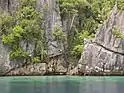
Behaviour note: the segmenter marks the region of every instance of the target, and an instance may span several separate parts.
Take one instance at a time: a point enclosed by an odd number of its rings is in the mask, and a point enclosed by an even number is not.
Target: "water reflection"
[[[12,78],[6,78],[0,79],[0,93],[124,93],[123,91],[124,87],[124,78],[104,77],[71,77],[39,77],[34,79],[32,78],[28,79],[28,80],[24,78],[19,78],[19,80],[17,76],[17,80],[16,80]]]

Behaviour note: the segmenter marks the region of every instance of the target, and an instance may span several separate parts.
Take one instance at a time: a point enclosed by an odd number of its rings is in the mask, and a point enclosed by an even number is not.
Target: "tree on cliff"
[[[41,24],[43,20],[42,15],[40,12],[36,11],[35,6],[36,8],[36,0],[21,0],[21,1],[18,8],[16,10],[16,14],[12,16],[6,13],[3,13],[0,17],[0,34],[2,38],[3,43],[9,45],[12,50],[10,55],[12,60],[15,59],[26,59],[31,57],[32,62],[40,62],[45,60],[46,54],[46,45],[44,33],[45,33],[43,29],[41,29]],[[93,38],[97,28],[107,19],[113,6],[114,6],[115,2],[114,0],[57,0],[57,2],[55,2],[59,4],[61,19],[63,28],[60,30],[52,34],[58,39],[59,39],[63,40],[62,38],[66,35],[66,39],[63,39],[66,41],[67,39],[67,51],[65,51],[69,61],[71,62],[76,60],[69,60],[72,59],[79,59],[81,54],[83,50],[83,43],[84,43],[83,39],[86,38]],[[26,46],[28,46],[30,42],[35,42],[35,50],[33,54],[29,54],[25,48],[25,50],[22,48],[20,43],[22,40],[26,42]],[[124,5],[124,4],[123,0],[116,0],[118,4],[118,9],[122,10]],[[44,5],[46,9],[48,8],[48,4]],[[54,10],[58,11],[57,9]],[[62,33],[65,32],[65,34]]]
[[[9,45],[12,50],[10,54],[10,58],[11,60],[20,59],[20,60],[25,59],[29,59],[30,57],[30,61],[35,62],[40,62],[45,59],[42,57],[45,55],[44,43],[44,33],[43,28],[42,30],[40,26],[42,22],[42,14],[35,9],[36,5],[36,0],[21,0],[20,3],[19,7],[17,9],[16,13],[12,16],[6,13],[4,13],[1,15],[0,16],[0,24],[1,34],[2,40],[4,44]],[[26,51],[28,51],[27,47],[28,48],[30,42],[36,42],[35,49],[34,53],[30,54]],[[25,41],[26,45],[26,49],[23,49],[22,45],[20,43],[21,41]]]

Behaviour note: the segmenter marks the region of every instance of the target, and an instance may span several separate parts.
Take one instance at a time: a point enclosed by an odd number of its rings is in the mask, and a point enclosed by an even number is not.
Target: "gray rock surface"
[[[60,42],[56,42],[58,41],[54,39],[56,38],[52,35],[52,31],[55,31],[55,25],[56,25],[61,28],[62,28],[62,25],[60,15],[59,7],[55,0],[37,0],[37,10],[41,11],[44,15],[44,19],[43,28],[45,28],[46,32],[45,34],[47,42],[48,56],[49,56],[48,69],[49,72],[64,72],[64,74],[67,70],[66,63],[63,57],[63,44]],[[8,72],[9,72],[8,75],[18,75],[22,73],[27,75],[33,73],[41,74],[45,72],[46,68],[43,68],[46,66],[41,66],[44,64],[39,63],[39,65],[38,67],[38,63],[33,65],[29,65],[28,67],[18,68],[17,67],[23,63],[24,63],[25,60],[14,60],[11,62],[10,63],[10,59],[9,55],[11,50],[6,46],[4,46],[0,38],[0,50],[1,48],[0,55],[0,75],[2,75]],[[0,0],[0,12],[8,12],[13,15],[18,5],[20,0]],[[31,42],[21,41],[20,44],[21,47],[25,50],[32,56],[35,48],[35,42]],[[39,71],[39,68],[44,69],[44,71],[43,72]],[[16,72],[15,70],[11,71],[10,70],[15,68],[16,66]],[[30,72],[29,68],[30,68],[34,69]],[[26,71],[26,73],[23,72]],[[28,43],[28,48],[27,46]],[[36,69],[35,67],[36,65]]]
[[[17,8],[19,4],[19,0],[0,0],[0,12],[8,12],[12,14],[14,14],[16,9]]]
[[[51,72],[66,72],[67,70],[66,63],[63,56],[63,43],[57,41],[53,35],[52,33],[55,31],[56,31],[55,26],[57,26],[61,29],[62,29],[62,25],[60,16],[60,12],[58,4],[57,5],[56,0],[42,0],[41,3],[45,2],[44,3],[43,5],[47,4],[45,5],[47,5],[47,10],[45,11],[48,11],[44,13],[45,19],[45,26],[46,30],[45,32],[47,43],[48,55],[50,59],[48,63],[48,69],[49,67],[48,71]]]
[[[10,56],[9,58],[10,52],[10,50],[8,46],[4,45],[3,44],[1,38],[0,40],[0,75],[1,75],[10,70],[14,65],[14,63],[12,62],[10,62]],[[17,6],[14,4],[18,4],[17,1],[18,0],[0,0],[0,13],[5,12],[7,12],[11,11],[12,12],[11,13],[14,11],[15,7]],[[13,11],[12,11],[10,10],[13,10]]]
[[[23,40],[23,41],[20,42],[20,45],[23,49],[25,51],[30,55],[28,56],[33,56],[35,47],[35,42],[32,41],[28,42],[27,42]]]
[[[9,57],[9,52],[10,54],[8,47],[3,45],[1,39],[0,40],[0,74],[2,74],[10,69],[11,69]]]
[[[85,65],[85,73],[94,74],[116,74],[116,71],[117,73],[122,75],[124,72],[124,39],[120,38],[117,38],[116,35],[114,35],[112,31],[113,29],[113,27],[117,27],[122,35],[123,33],[124,35],[124,12],[120,11],[117,10],[117,6],[115,5],[110,16],[105,24],[103,24],[97,32],[95,38],[96,39],[90,40],[85,39],[85,41],[84,52],[83,52],[80,60],[79,61],[80,64]]]
[[[34,64],[30,64],[30,65],[19,68],[16,69],[7,74],[8,75],[44,75],[47,71],[47,67],[46,63],[36,63]]]

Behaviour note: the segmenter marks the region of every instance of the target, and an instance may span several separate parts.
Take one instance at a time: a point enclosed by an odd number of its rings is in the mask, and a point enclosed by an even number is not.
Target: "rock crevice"
[[[67,71],[66,62],[64,58],[63,51],[64,51],[63,47],[63,43],[59,42],[58,43],[56,39],[55,41],[55,38],[52,33],[55,31],[55,27],[56,25],[60,28],[62,29],[62,25],[61,20],[59,6],[57,2],[56,4],[56,0],[35,0],[37,1],[36,5],[36,9],[41,12],[44,16],[44,20],[43,23],[41,23],[45,31],[45,36],[47,44],[46,43],[48,58],[47,69],[45,68],[48,71],[52,73],[55,72],[63,72],[65,73]],[[34,65],[34,70],[31,72],[37,72],[38,75],[38,69],[36,69],[38,66],[36,64],[32,64],[27,67],[22,67],[22,66],[25,62],[25,60],[16,60],[10,61],[10,57],[9,56],[11,49],[10,49],[2,43],[1,38],[0,40],[0,50],[1,48],[0,55],[0,75],[2,75],[6,73],[10,75],[14,75],[12,74],[16,73],[16,75],[21,73],[22,74],[27,71],[27,73],[31,74],[29,71],[28,67],[32,66],[32,69]],[[20,2],[20,0],[0,0],[0,13],[7,12],[8,12],[12,15],[14,14]],[[31,57],[34,53],[35,49],[35,43],[37,42],[32,42],[32,41],[27,43],[26,41],[22,40],[20,43],[20,45],[24,51],[28,52]],[[39,63],[40,66],[44,68],[44,67],[45,66],[43,65],[47,63],[42,64]],[[43,72],[39,72],[39,74],[41,73]],[[27,75],[29,74],[25,74]],[[35,67],[36,65],[36,68]],[[14,71],[11,71],[12,70]],[[10,73],[7,73],[8,72]]]
[[[96,42],[91,42],[97,45],[98,46],[103,47],[100,49],[104,48],[106,50],[114,53],[117,54],[124,56],[124,53],[122,52],[116,51],[109,48],[101,44]],[[100,54],[100,51],[99,52]]]
[[[86,39],[84,41],[84,50],[82,54],[78,64],[77,67],[71,72],[77,73],[77,72],[93,74],[97,74],[102,75],[100,74],[109,75],[124,75],[124,43],[124,39],[122,38],[118,38],[118,37],[114,35],[112,31],[114,27],[115,27],[119,28],[119,32],[120,34],[124,34],[124,12],[122,11],[118,11],[117,6],[117,4],[116,4],[113,9],[109,18],[108,19],[98,30],[94,39],[90,40]]]

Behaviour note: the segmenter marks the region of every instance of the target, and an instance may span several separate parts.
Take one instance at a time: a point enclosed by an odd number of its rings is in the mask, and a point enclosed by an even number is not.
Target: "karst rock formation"
[[[116,4],[111,12],[110,16],[106,21],[98,30],[96,34],[94,39],[85,39],[84,42],[84,50],[79,61],[77,66],[73,69],[69,71],[67,70],[68,68],[67,61],[64,54],[65,49],[66,45],[62,42],[58,42],[52,34],[56,30],[55,26],[59,27],[65,34],[69,33],[67,31],[68,28],[66,20],[61,20],[59,5],[60,4],[55,1],[57,0],[37,0],[37,2],[36,9],[42,13],[43,15],[44,20],[41,26],[45,29],[45,35],[47,52],[48,58],[49,58],[47,63],[41,63],[31,64],[27,66],[23,67],[22,64],[26,61],[24,60],[19,60],[15,62],[15,60],[11,61],[9,56],[11,50],[8,46],[3,44],[1,38],[0,41],[0,75],[43,75],[47,73],[62,73],[66,74],[66,72],[68,72],[67,74],[74,75],[72,74],[95,75],[123,75],[124,73],[124,40],[123,38],[119,38],[115,35],[113,31],[115,27],[119,29],[119,33],[123,35],[124,33],[124,12],[117,9],[117,4]],[[8,12],[13,16],[16,10],[19,5],[20,0],[0,0],[0,13],[4,12]],[[35,49],[35,43],[37,42],[28,42],[28,48],[27,46],[27,42],[21,40],[20,44],[23,49],[30,54],[34,54],[33,53]],[[45,4],[47,7],[47,9],[44,9]]]
[[[3,45],[1,38],[0,41],[0,50],[1,48],[0,55],[0,75],[8,74],[9,75],[25,75],[36,74],[40,74],[42,75],[46,73],[46,72],[50,72],[65,73],[67,70],[66,63],[63,56],[63,45],[61,42],[57,42],[55,39],[55,37],[53,37],[52,33],[55,29],[56,24],[58,27],[62,29],[62,25],[61,20],[59,8],[58,3],[57,5],[56,0],[37,0],[37,2],[36,9],[42,13],[44,18],[44,23],[43,21],[42,26],[45,30],[45,34],[47,45],[47,52],[49,59],[47,65],[46,63],[32,64],[27,67],[20,67],[20,65],[24,63],[24,60],[18,60],[18,62],[10,61],[10,59],[9,55],[11,50],[8,47],[8,46]],[[19,5],[20,0],[0,0],[0,12],[7,12],[11,14],[12,15],[15,13],[16,9]],[[33,54],[35,46],[35,42],[28,42],[28,48],[27,46],[26,48],[27,42],[23,41],[19,43],[21,44],[21,45],[24,50],[26,49],[29,54]],[[44,10],[44,6],[47,5],[47,10]],[[57,9],[58,11],[54,10]],[[16,67],[17,65],[17,69]]]
[[[123,75],[124,73],[124,40],[123,38],[119,38],[115,35],[113,31],[115,27],[119,29],[118,31],[120,31],[119,33],[123,35],[124,33],[124,12],[117,9],[117,4],[116,4],[113,9],[110,16],[107,20],[98,30],[96,34],[94,39],[90,40],[86,39],[84,41],[85,46],[84,47],[84,51],[81,56],[81,59],[80,59],[77,67],[73,70],[71,71],[74,72],[75,70],[75,73],[82,72],[80,73],[91,75]]]

